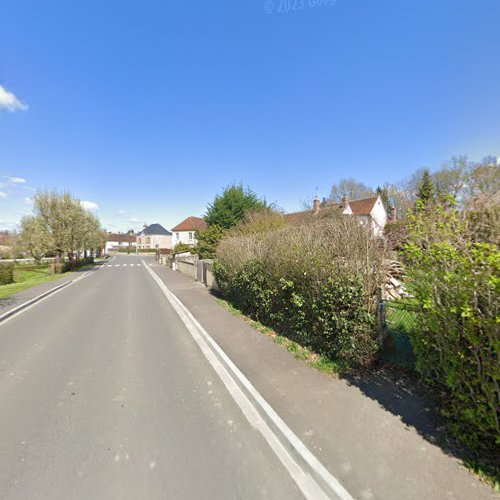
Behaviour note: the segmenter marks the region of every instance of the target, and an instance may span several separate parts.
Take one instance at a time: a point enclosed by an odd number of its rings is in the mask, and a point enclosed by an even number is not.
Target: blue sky
[[[290,0],[194,0],[190,1],[150,0],[1,0],[0,14],[0,227],[11,228],[30,210],[29,198],[34,189],[66,189],[83,200],[99,205],[96,212],[106,227],[115,231],[158,221],[169,228],[187,216],[202,214],[207,204],[224,185],[240,181],[288,211],[297,209],[318,190],[320,197],[327,194],[332,183],[350,175],[372,186],[404,178],[421,165],[436,169],[454,154],[467,154],[472,160],[500,152],[500,36],[500,2],[496,0]],[[298,7],[295,11],[279,12],[286,4]]]

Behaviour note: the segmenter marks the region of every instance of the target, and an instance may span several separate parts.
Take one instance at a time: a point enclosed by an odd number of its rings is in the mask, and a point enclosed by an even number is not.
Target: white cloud
[[[7,193],[3,191],[0,191],[0,198],[5,198],[7,197]]]
[[[134,223],[139,223],[140,221],[139,219],[135,218],[131,218],[130,217],[129,222]]]
[[[7,178],[9,183],[12,184],[24,184],[27,182],[26,179],[20,177],[14,176]]]
[[[125,216],[127,212],[124,210],[120,210],[119,209],[118,214],[123,216],[124,214]]]
[[[33,203],[33,198],[31,197],[27,197],[24,199],[24,203],[27,205],[32,205]]]
[[[12,112],[19,111],[26,111],[28,108],[28,106],[17,98],[12,92],[10,92],[0,85],[0,109],[4,109]]]
[[[84,209],[85,210],[90,211],[94,211],[99,210],[99,206],[97,203],[90,201],[82,201],[81,204]]]

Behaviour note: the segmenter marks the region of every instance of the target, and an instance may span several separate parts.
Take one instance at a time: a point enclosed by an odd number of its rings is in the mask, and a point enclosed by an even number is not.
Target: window
[[[191,241],[193,238],[193,233],[191,232],[189,232],[189,240]]]
[[[177,231],[176,235],[176,239],[179,240],[180,239],[180,235]]]
[[[146,244],[149,245],[150,243],[150,239],[148,236],[146,239]]]

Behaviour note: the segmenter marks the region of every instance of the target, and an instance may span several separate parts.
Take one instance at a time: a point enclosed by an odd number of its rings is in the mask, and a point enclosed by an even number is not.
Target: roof
[[[172,231],[176,232],[185,231],[190,231],[203,230],[207,228],[207,222],[202,218],[194,216],[190,216],[174,227]]]
[[[367,198],[356,200],[349,200],[348,203],[352,210],[354,215],[361,216],[370,215],[378,199],[378,195],[374,197]]]
[[[171,235],[172,233],[164,228],[164,227],[157,223],[148,226],[142,230],[140,234],[141,236],[148,235]]]
[[[315,214],[313,210],[309,210],[285,214],[284,216],[286,223],[296,224],[301,223],[310,218],[328,209],[331,211],[342,211],[345,207],[341,202],[329,202],[326,206],[322,206],[318,213]],[[366,216],[370,215],[378,199],[378,195],[373,197],[349,201],[348,202],[348,206],[352,209],[353,215],[360,216]]]
[[[312,210],[305,210],[307,211],[296,212],[292,213],[284,214],[285,221],[288,223],[293,224],[298,224],[302,222],[306,219],[314,215]]]
[[[121,233],[108,233],[107,236],[106,241],[109,242],[119,242],[134,243],[136,240],[136,235],[125,234]]]

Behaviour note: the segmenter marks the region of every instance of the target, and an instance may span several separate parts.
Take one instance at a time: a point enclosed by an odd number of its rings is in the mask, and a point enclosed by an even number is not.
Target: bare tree
[[[341,201],[342,197],[346,196],[348,199],[353,200],[372,196],[376,193],[373,189],[358,181],[352,178],[341,179],[338,183],[333,184],[330,192],[329,199],[331,201]]]

